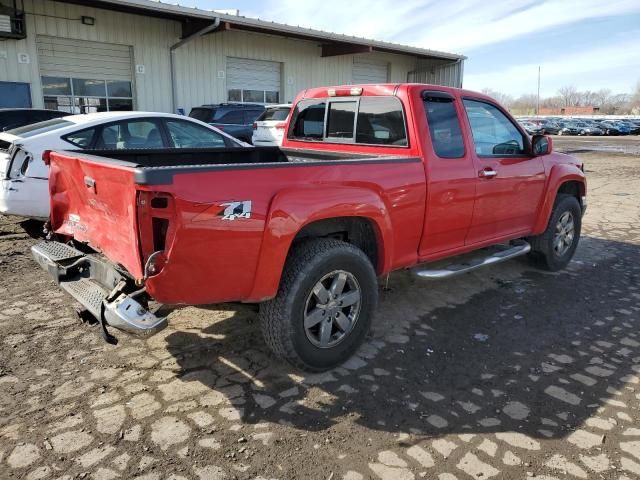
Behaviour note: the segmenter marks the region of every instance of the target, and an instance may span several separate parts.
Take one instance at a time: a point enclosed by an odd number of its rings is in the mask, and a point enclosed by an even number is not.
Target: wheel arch
[[[546,228],[550,218],[556,200],[560,194],[568,194],[574,196],[580,204],[583,210],[585,209],[584,199],[586,195],[586,179],[584,174],[577,166],[569,165],[557,165],[551,171],[550,180],[547,187],[547,192],[541,206],[537,220],[533,230],[533,235],[537,235],[543,232]]]
[[[299,189],[279,193],[272,202],[266,219],[260,257],[258,261],[253,287],[248,301],[260,302],[274,297],[277,292],[284,265],[294,244],[309,238],[336,238],[359,247],[371,261],[377,274],[381,274],[390,268],[392,247],[391,222],[387,208],[382,198],[374,190],[358,187],[347,187],[327,188],[319,186],[313,188]]]

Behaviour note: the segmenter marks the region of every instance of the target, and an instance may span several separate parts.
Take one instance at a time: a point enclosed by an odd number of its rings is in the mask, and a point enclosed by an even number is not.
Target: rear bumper
[[[127,278],[110,264],[96,256],[86,254],[68,245],[52,241],[46,241],[31,247],[33,258],[44,270],[48,272],[60,287],[68,293],[97,319],[113,327],[132,334],[150,336],[165,328],[167,324],[166,318],[159,318],[142,306],[136,299],[137,295],[126,294],[123,287],[127,284]]]

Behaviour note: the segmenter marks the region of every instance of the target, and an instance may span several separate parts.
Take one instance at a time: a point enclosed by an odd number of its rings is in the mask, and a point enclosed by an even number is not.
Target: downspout
[[[177,49],[196,38],[206,34],[218,28],[221,22],[220,17],[215,17],[213,23],[202,29],[182,39],[170,47],[170,66],[171,82],[172,104],[173,113],[177,113],[176,109],[178,104],[177,96],[176,81],[177,75],[175,67],[175,61],[174,54]]]

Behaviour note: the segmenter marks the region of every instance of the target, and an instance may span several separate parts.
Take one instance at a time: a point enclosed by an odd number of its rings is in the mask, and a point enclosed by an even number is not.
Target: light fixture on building
[[[81,20],[82,24],[91,26],[95,25],[95,19],[94,17],[86,16],[81,16]]]

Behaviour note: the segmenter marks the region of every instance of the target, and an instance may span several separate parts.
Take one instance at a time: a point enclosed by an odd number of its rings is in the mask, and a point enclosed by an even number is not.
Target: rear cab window
[[[395,96],[366,96],[364,97],[336,97],[301,100],[296,106],[293,113],[289,133],[289,138],[294,140],[311,141],[321,141],[329,143],[349,143],[373,145],[400,146],[408,146],[405,118],[401,101]]]

